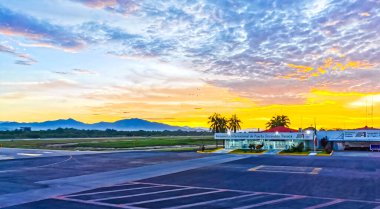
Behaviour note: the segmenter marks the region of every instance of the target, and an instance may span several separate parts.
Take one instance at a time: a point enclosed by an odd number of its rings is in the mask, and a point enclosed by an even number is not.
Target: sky
[[[289,116],[292,128],[307,127],[316,122],[318,128],[351,128],[367,126],[380,127],[380,0],[374,0],[218,0],[4,0],[0,0],[0,121],[19,121],[28,122],[72,118],[85,122],[114,121],[129,118],[140,118],[174,125],[196,127],[207,127],[207,117],[216,112],[229,116],[235,113],[241,119],[243,128],[264,128],[267,121],[274,115],[281,114]]]

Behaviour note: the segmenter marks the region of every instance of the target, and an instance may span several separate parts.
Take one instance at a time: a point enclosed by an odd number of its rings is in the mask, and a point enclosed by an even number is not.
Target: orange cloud
[[[313,67],[307,66],[297,65],[289,63],[290,64],[287,64],[289,67],[297,69],[299,72],[309,72],[313,70]]]
[[[364,13],[359,13],[360,16],[365,16],[366,17],[370,16],[370,14],[366,12],[362,12]]]
[[[309,78],[318,76],[323,75],[327,72],[333,70],[339,70],[343,71],[347,69],[368,69],[374,67],[375,65],[370,63],[366,61],[354,61],[350,60],[348,61],[344,64],[340,62],[332,60],[334,59],[330,57],[324,60],[323,65],[318,66],[314,68],[310,66],[297,65],[289,63],[286,65],[291,68],[296,69],[296,72],[292,72],[288,74],[279,76],[280,78],[304,80]]]

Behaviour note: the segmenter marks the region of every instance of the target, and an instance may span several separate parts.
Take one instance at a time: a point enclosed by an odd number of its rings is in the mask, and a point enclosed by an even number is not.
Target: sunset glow
[[[229,116],[236,113],[242,121],[242,128],[264,128],[267,121],[275,114],[289,115],[292,128],[307,127],[316,122],[318,128],[354,128],[368,126],[380,127],[380,2],[372,0],[356,1],[313,0],[297,1],[201,1],[79,0],[32,0],[24,1],[2,0],[0,4],[0,121],[40,121],[70,118],[85,122],[114,121],[127,118],[140,118],[174,125],[196,127],[207,127],[207,119],[214,111]]]

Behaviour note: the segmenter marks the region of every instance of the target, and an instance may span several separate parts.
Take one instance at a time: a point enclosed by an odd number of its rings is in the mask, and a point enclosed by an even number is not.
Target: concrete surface
[[[127,208],[131,209],[154,208],[220,208],[289,208],[293,209],[302,208],[314,209],[319,208],[346,208],[351,209],[380,207],[380,162],[378,157],[351,157],[333,156],[329,157],[307,156],[241,155],[211,154],[198,154],[190,152],[128,152],[124,153],[113,153],[70,156],[38,158],[11,160],[3,160],[0,165],[0,179],[0,202],[6,209],[49,209],[53,208],[68,209],[104,209]],[[43,164],[52,164],[44,167],[33,168]]]

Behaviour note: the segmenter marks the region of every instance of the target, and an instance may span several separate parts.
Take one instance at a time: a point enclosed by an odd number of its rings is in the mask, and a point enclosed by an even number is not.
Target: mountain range
[[[49,121],[39,122],[0,122],[0,130],[13,130],[18,129],[21,127],[30,127],[34,130],[42,130],[62,128],[87,129],[85,130],[102,130],[111,129],[127,131],[136,131],[140,130],[153,131],[162,131],[166,130],[171,131],[179,130],[188,131],[203,131],[206,129],[198,128],[193,128],[177,126],[172,126],[167,124],[155,122],[150,121],[137,118],[126,119],[113,122],[100,122],[91,124],[85,123],[70,118],[68,119],[62,119]]]

